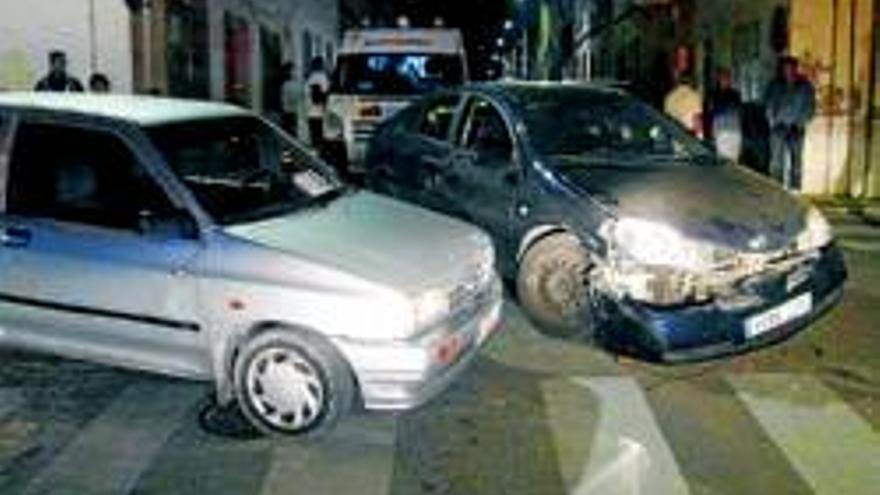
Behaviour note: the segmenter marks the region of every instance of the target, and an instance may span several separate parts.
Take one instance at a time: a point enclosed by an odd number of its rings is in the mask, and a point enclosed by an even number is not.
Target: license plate
[[[747,319],[745,323],[745,334],[748,339],[754,338],[780,327],[790,322],[807,315],[813,310],[813,298],[811,293],[807,293],[789,301],[782,305],[756,316]]]

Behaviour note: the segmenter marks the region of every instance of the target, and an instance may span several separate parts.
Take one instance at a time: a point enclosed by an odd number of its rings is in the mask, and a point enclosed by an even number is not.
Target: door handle
[[[30,243],[32,236],[30,230],[22,227],[11,226],[0,229],[0,245],[12,248],[20,248],[27,247]]]

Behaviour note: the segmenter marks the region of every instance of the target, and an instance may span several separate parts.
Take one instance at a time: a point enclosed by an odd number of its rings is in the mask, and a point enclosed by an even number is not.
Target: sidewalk
[[[815,196],[805,196],[805,198],[815,204],[824,212],[830,216],[835,216],[839,217],[852,216],[858,217],[867,223],[880,225],[880,199],[863,199],[843,197]]]

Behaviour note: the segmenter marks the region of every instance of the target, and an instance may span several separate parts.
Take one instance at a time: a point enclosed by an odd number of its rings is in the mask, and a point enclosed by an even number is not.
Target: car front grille
[[[725,280],[735,281],[740,279],[753,277],[768,274],[776,274],[790,270],[818,256],[818,252],[803,252],[793,246],[788,248],[776,251],[760,253],[738,253],[728,262],[717,268],[716,273]]]

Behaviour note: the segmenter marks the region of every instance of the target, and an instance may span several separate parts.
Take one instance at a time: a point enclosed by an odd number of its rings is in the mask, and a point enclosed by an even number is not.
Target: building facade
[[[702,0],[698,4],[691,42],[696,50],[703,88],[708,87],[719,66],[732,69],[738,87],[747,101],[761,101],[766,84],[775,76],[779,56],[785,54],[797,57],[801,63],[803,73],[816,87],[817,113],[808,129],[805,149],[803,191],[812,194],[876,198],[880,195],[880,130],[877,111],[880,106],[880,86],[877,81],[879,24],[880,10],[877,0]]]
[[[0,90],[30,90],[48,70],[47,56],[50,51],[61,50],[67,54],[69,74],[85,84],[91,75],[98,72],[108,75],[115,91],[130,92],[133,87],[133,71],[130,12],[126,2],[119,0],[30,0],[26,1],[5,1],[0,9]]]
[[[134,36],[135,88],[140,91],[234,102],[261,111],[272,111],[278,105],[282,63],[293,64],[295,76],[302,81],[306,76],[310,60],[317,55],[333,61],[340,33],[338,3],[318,0],[301,0],[294,2],[279,0],[153,0],[133,13],[132,20]]]
[[[805,152],[803,192],[814,194],[877,198],[880,194],[880,86],[878,82],[878,45],[880,41],[880,0],[581,0],[579,9],[590,9],[587,29],[582,28],[575,44],[579,79],[614,79],[626,81],[645,99],[657,103],[671,86],[676,47],[686,47],[691,55],[691,77],[704,92],[711,88],[718,70],[723,67],[733,71],[735,83],[746,101],[760,107],[766,86],[774,76],[780,55],[793,55],[802,62],[804,74],[816,87],[818,105],[817,114],[808,128]]]
[[[261,112],[277,112],[279,106],[283,63],[291,63],[297,80],[305,80],[311,58],[319,55],[332,62],[340,35],[339,2],[321,0],[29,0],[25,2],[4,2],[0,21],[0,90],[29,90],[48,69],[47,54],[53,50],[64,50],[68,56],[69,72],[84,83],[92,73],[101,72],[110,77],[114,92],[146,93],[234,102]]]

